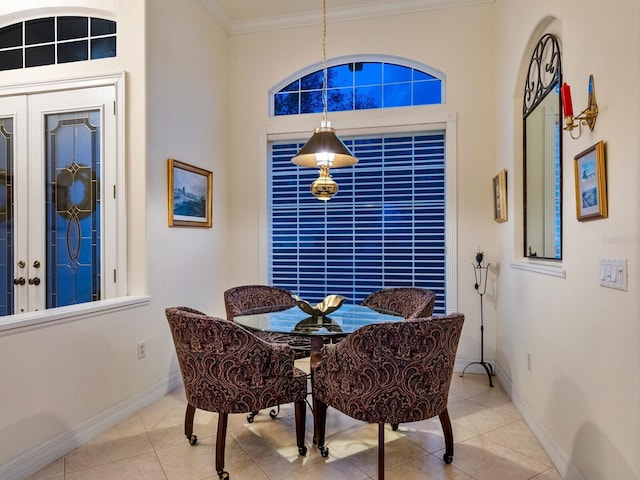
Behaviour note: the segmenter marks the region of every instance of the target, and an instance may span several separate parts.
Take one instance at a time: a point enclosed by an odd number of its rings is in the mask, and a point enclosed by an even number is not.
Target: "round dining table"
[[[310,364],[312,373],[320,357],[320,352],[324,343],[334,341],[349,334],[361,327],[369,324],[404,320],[401,316],[375,311],[365,306],[345,303],[339,309],[324,317],[312,317],[296,306],[277,312],[243,315],[233,317],[235,322],[251,330],[268,332],[299,337],[308,337],[310,341]]]

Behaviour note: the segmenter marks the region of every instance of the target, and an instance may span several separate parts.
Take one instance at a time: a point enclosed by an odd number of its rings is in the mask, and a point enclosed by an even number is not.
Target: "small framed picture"
[[[213,176],[212,172],[207,170],[184,163],[174,159],[168,159],[168,223],[170,227],[177,226],[202,227],[210,228],[212,224],[212,186]]]
[[[494,210],[494,220],[499,223],[507,221],[508,217],[507,192],[507,172],[503,168],[493,179]]]
[[[605,218],[608,216],[607,199],[607,190],[605,156],[605,143],[601,141],[575,156],[574,160],[575,170],[575,179],[576,201],[577,219],[581,221],[599,218]]]

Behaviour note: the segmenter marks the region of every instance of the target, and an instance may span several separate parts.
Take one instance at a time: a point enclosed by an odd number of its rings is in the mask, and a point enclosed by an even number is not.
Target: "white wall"
[[[496,174],[494,157],[493,6],[487,4],[462,8],[455,8],[327,24],[327,59],[359,54],[390,55],[405,58],[428,65],[446,74],[446,104],[428,107],[420,111],[424,118],[436,113],[451,113],[457,116],[457,131],[458,273],[458,310],[468,314],[459,350],[459,358],[477,359],[480,353],[479,334],[479,299],[474,289],[472,262],[479,247],[485,251],[490,262],[496,253],[493,249],[492,178]],[[321,120],[321,114],[299,116],[294,118],[268,118],[269,90],[301,69],[322,62],[322,25],[238,35],[231,37],[230,76],[231,88],[230,131],[230,181],[229,200],[232,265],[228,285],[266,281],[266,181],[266,151],[259,143],[257,134],[265,129],[301,132],[300,139],[308,138]],[[339,134],[342,128],[412,117],[411,112],[401,109],[330,113],[329,118]],[[485,304],[486,340],[486,358],[495,359],[494,294],[489,289]]]
[[[638,3],[633,0],[618,0],[605,3],[594,0],[521,2],[517,0],[496,0],[496,13],[497,167],[509,170],[510,222],[495,226],[500,265],[498,281],[498,359],[500,375],[548,448],[553,447],[553,459],[564,478],[609,479],[638,479],[638,364],[638,244],[638,96],[639,20]],[[524,70],[544,26],[548,25],[560,37],[564,80],[572,86],[574,112],[586,108],[588,75],[593,73],[600,112],[593,134],[587,129],[577,141],[563,133],[563,267],[566,279],[511,268],[522,261],[522,138],[521,119]],[[587,222],[576,221],[573,156],[600,140],[607,142],[609,218]],[[629,263],[629,292],[623,292],[599,287],[599,258],[604,257],[626,257]],[[533,355],[532,370],[527,369],[527,351]]]
[[[225,119],[227,82],[227,36],[197,0],[130,0],[124,1],[82,0],[77,8],[68,5],[75,2],[46,2],[55,9],[42,8],[43,1],[19,0],[0,4],[0,24],[4,26],[22,18],[61,14],[105,15],[118,23],[118,54],[116,58],[14,71],[0,72],[0,85],[126,71],[126,138],[129,294],[151,296],[148,305],[36,328],[10,331],[0,335],[0,476],[27,468],[49,451],[57,451],[61,442],[73,446],[82,439],[73,438],[104,428],[98,424],[124,404],[133,405],[151,391],[159,394],[179,377],[174,351],[163,308],[178,304],[190,305],[216,315],[224,315],[221,286],[226,268],[225,163],[227,159],[227,124]],[[212,229],[172,228],[167,227],[167,160],[170,156],[214,172],[214,225]],[[137,341],[146,340],[146,359],[137,360]]]

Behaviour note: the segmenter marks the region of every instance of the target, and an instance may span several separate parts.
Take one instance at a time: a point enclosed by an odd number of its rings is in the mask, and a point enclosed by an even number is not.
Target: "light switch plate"
[[[627,283],[628,279],[627,262],[627,258],[601,258],[600,260],[599,277],[600,285],[604,287],[627,291],[628,288]]]

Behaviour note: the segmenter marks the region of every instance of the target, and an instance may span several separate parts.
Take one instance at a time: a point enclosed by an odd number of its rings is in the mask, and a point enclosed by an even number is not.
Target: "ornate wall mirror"
[[[559,43],[553,34],[544,34],[536,45],[529,64],[524,92],[523,110],[524,156],[524,256],[532,258],[562,259],[562,162],[560,105],[561,63]]]

